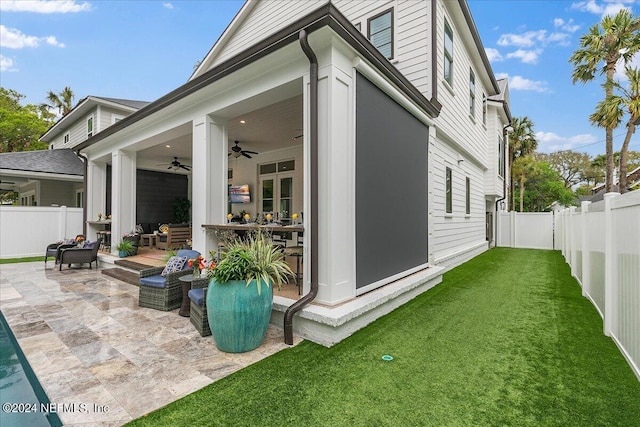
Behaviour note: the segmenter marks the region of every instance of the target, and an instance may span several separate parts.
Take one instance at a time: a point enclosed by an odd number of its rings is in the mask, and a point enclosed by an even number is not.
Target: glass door
[[[259,206],[261,210],[259,213],[265,215],[270,212],[277,220],[286,219],[290,217],[293,205],[293,172],[288,172],[284,173],[278,173],[260,176],[260,201]]]

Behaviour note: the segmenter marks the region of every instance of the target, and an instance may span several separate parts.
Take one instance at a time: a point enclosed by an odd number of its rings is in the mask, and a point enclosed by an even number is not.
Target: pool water
[[[0,402],[3,406],[0,410],[0,426],[4,427],[41,426],[63,426],[57,414],[41,412],[41,403],[45,406],[50,403],[47,396],[20,348],[1,311],[0,314]]]

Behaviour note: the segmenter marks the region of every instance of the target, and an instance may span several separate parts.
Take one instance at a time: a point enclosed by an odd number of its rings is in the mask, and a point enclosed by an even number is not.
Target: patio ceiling
[[[298,95],[252,111],[230,118],[228,122],[228,132],[229,148],[237,140],[243,149],[261,153],[291,147],[302,143],[303,113],[303,103],[302,96]],[[146,164],[158,164],[158,170],[167,169],[164,165],[169,163],[176,156],[180,162],[190,165],[192,156],[192,141],[191,128],[190,124],[177,127],[174,132],[156,145],[138,152],[138,160],[144,160]]]

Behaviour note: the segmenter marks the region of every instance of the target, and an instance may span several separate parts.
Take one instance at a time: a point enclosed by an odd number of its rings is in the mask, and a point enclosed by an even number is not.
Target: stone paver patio
[[[177,311],[165,312],[138,307],[138,287],[101,274],[99,270],[64,268],[61,273],[51,261],[45,270],[43,262],[0,265],[0,308],[52,403],[59,404],[85,404],[89,411],[57,413],[65,425],[118,426],[163,406],[284,348],[283,331],[271,326],[261,347],[245,354],[228,354],[217,350],[211,337],[201,337],[187,318],[178,316]]]

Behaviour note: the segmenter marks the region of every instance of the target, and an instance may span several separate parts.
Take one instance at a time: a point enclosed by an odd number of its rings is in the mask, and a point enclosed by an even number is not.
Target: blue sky
[[[69,85],[76,95],[75,102],[89,95],[152,101],[178,87],[188,79],[195,63],[203,58],[243,4],[241,0],[221,1],[152,0],[142,1],[19,1],[1,0],[0,8],[0,84],[25,95],[27,103],[43,103],[48,90],[59,91]],[[542,152],[573,149],[594,155],[604,153],[604,131],[591,126],[587,118],[603,95],[599,82],[573,85],[571,81],[572,67],[567,60],[578,46],[579,38],[606,13],[614,13],[622,7],[629,7],[636,14],[640,13],[640,6],[631,0],[608,1],[520,0],[469,0],[470,8],[497,77],[509,76],[511,108],[513,116],[528,116],[533,120]],[[614,146],[619,149],[625,132],[622,127],[615,131]],[[629,149],[640,150],[640,137],[635,137]]]

